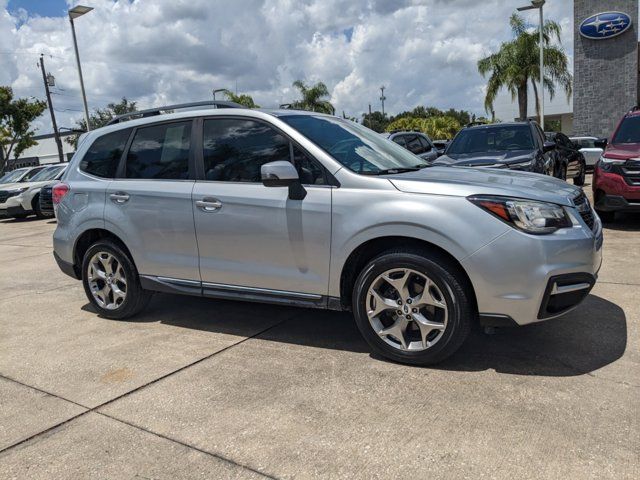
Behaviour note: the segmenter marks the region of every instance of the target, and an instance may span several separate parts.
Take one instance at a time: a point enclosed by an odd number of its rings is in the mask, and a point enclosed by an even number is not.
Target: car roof
[[[508,126],[527,126],[534,122],[526,121],[515,121],[511,122],[504,122],[488,124],[474,125],[464,127],[464,129],[481,129],[494,128]]]

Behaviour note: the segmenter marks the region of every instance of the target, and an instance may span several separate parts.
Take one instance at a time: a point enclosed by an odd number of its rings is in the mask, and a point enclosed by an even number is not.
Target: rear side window
[[[158,179],[185,180],[189,178],[189,158],[191,131],[191,121],[156,125],[138,129],[127,154],[126,165],[126,178],[141,179]]]
[[[213,181],[246,182],[261,182],[261,166],[267,163],[280,160],[291,161],[289,140],[266,124],[252,120],[236,119],[212,119],[204,121],[203,133],[204,163],[205,179]]]
[[[125,129],[113,132],[100,137],[95,140],[80,162],[80,170],[92,175],[103,178],[112,178],[114,177],[128,138],[132,129]]]

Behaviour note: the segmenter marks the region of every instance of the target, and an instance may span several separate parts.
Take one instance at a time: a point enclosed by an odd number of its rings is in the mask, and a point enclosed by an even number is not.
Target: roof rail
[[[235,102],[227,101],[203,101],[199,102],[196,102],[164,106],[150,109],[131,112],[115,117],[106,124],[111,125],[135,118],[142,118],[159,115],[163,112],[182,109],[205,106],[219,108],[247,108]]]

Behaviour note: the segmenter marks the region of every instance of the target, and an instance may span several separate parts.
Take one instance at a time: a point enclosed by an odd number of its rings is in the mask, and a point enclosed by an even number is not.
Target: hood
[[[30,185],[26,183],[21,183],[17,182],[19,183],[14,183],[0,184],[0,190],[5,191],[9,190],[13,190],[24,187],[28,187]]]
[[[47,181],[31,182],[24,182],[4,184],[0,184],[0,190],[5,191],[10,190],[14,190],[23,188],[30,189],[44,186],[50,184],[54,184],[60,181],[58,180],[45,180]]]
[[[464,196],[477,195],[481,194],[507,196],[550,202],[567,206],[572,206],[572,199],[580,193],[581,189],[556,178],[541,174],[499,169],[460,167],[439,167],[435,166],[422,169],[418,171],[386,176],[398,190],[409,193]]]
[[[634,143],[636,144],[609,144],[605,150],[604,155],[609,158],[615,159],[626,160],[632,158],[640,158],[640,144]]]
[[[511,151],[481,152],[458,154],[446,154],[438,158],[436,164],[466,166],[492,166],[497,164],[506,166],[512,163],[521,163],[532,159],[534,154],[531,150],[515,150]]]

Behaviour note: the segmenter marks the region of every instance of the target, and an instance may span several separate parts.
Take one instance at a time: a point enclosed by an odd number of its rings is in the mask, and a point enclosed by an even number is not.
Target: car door
[[[191,198],[195,176],[193,155],[194,143],[191,138],[195,131],[192,127],[192,119],[180,121],[165,122],[136,128],[130,138],[127,150],[120,165],[115,179],[107,185],[104,218],[106,228],[117,234],[129,249],[141,275],[199,282],[198,256]]]
[[[326,173],[320,165],[298,146],[271,125],[261,120],[239,117],[204,118],[202,126],[203,136],[201,154],[202,170],[193,192],[195,226],[200,255],[200,272],[205,293],[220,296],[220,291],[251,297],[278,294],[273,298],[280,299],[322,301],[328,290],[330,250],[332,187],[327,184]],[[279,160],[294,161],[307,194],[302,200],[290,199],[287,187],[266,187],[262,184],[260,170],[263,164]]]

